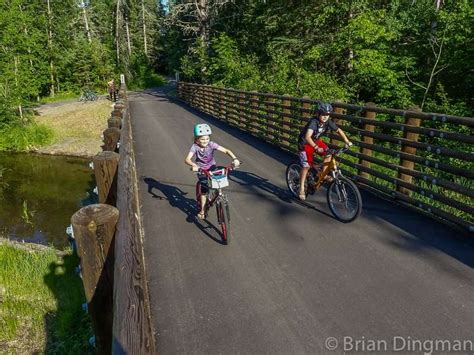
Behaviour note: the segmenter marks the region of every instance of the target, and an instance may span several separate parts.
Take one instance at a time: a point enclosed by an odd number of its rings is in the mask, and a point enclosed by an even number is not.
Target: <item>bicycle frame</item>
[[[345,151],[348,149],[344,147],[340,148],[341,149],[331,151],[331,159],[328,164],[327,162],[328,167],[324,173],[322,171],[318,175],[318,180],[315,182],[314,187],[315,191],[319,189],[325,180],[326,176],[330,174],[331,173],[333,173],[333,178],[337,180],[337,176],[336,172],[340,173],[337,164],[336,156],[340,153]]]
[[[208,188],[208,192],[206,193],[207,199],[207,205],[208,207],[212,207],[218,199],[224,199],[223,196],[225,195],[222,189],[223,188],[214,189],[209,186]],[[233,170],[233,168],[231,164],[230,166],[228,166],[224,167],[225,171],[225,175],[228,175],[229,171]],[[207,170],[201,170],[199,171],[203,173],[209,178],[212,176],[212,172],[210,172]],[[213,191],[215,191],[218,193],[213,193]]]

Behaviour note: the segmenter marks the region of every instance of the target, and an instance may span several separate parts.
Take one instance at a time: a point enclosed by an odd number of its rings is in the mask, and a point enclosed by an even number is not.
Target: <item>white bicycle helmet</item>
[[[205,124],[196,124],[194,127],[194,136],[197,137],[208,135],[212,135],[212,131],[209,125],[204,123]]]

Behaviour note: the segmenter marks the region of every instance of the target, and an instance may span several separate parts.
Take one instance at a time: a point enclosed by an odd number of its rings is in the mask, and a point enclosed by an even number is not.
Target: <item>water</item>
[[[92,191],[95,186],[93,172],[89,167],[89,160],[77,158],[5,153],[0,152],[0,235],[13,240],[52,245],[59,249],[64,249],[68,244],[65,228],[70,225],[71,216],[83,206],[97,202],[97,198]]]

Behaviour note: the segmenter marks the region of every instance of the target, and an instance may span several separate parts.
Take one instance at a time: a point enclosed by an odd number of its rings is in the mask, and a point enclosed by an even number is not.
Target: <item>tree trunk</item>
[[[54,70],[53,57],[52,48],[53,44],[52,39],[52,14],[50,4],[50,0],[47,0],[48,20],[48,42],[50,61],[50,96],[54,97],[55,95],[54,78]]]
[[[119,34],[119,25],[120,5],[120,0],[117,0],[116,11],[116,26],[115,37],[116,49],[117,65],[119,64],[120,56]]]
[[[141,4],[142,6],[142,14],[143,30],[144,48],[144,52],[146,57],[148,58],[147,39],[146,24],[145,13],[145,9],[144,0],[142,0]]]
[[[129,56],[131,56],[131,43],[129,27],[129,22],[128,14],[125,18],[126,33],[127,37],[127,47]]]
[[[89,26],[88,21],[87,15],[86,8],[87,7],[83,6],[83,14],[84,20],[86,31],[87,37],[90,44],[91,42],[91,35]]]

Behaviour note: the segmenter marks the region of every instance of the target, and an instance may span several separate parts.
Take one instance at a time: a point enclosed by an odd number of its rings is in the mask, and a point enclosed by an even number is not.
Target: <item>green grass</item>
[[[0,131],[0,151],[27,151],[33,147],[37,147],[49,144],[53,140],[54,134],[52,130],[44,125],[35,124],[34,122],[26,125],[19,124],[15,124],[1,128]]]
[[[44,104],[46,103],[50,103],[67,100],[70,99],[79,98],[80,95],[76,94],[78,93],[70,92],[61,92],[57,94],[54,97],[50,96],[45,97],[41,98],[40,103]]]
[[[74,270],[78,263],[78,258],[72,255],[71,251],[67,251],[60,255],[52,248],[40,249],[23,246],[0,240],[0,309],[0,353],[15,353],[29,354],[33,353],[64,354],[93,353],[87,341],[92,334],[87,314],[80,308],[85,299],[81,281]]]

